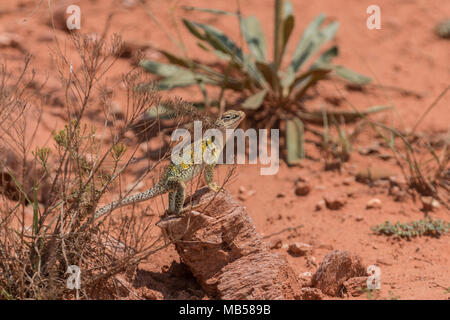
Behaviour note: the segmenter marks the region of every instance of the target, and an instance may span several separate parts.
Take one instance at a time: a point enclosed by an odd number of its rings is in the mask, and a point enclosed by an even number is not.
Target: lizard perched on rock
[[[94,220],[118,208],[131,204],[144,201],[162,194],[168,193],[169,203],[169,212],[179,215],[183,210],[186,192],[186,187],[185,183],[197,176],[204,170],[204,175],[205,181],[210,189],[216,192],[220,191],[220,186],[213,182],[213,175],[216,162],[195,164],[192,160],[193,155],[191,152],[191,161],[187,164],[183,162],[176,164],[172,161],[165,169],[163,174],[159,181],[151,188],[143,192],[114,201],[98,210],[94,213]],[[240,111],[230,110],[225,112],[214,122],[214,126],[221,131],[225,138],[225,129],[235,129],[246,115]],[[224,143],[219,144],[212,137],[202,142],[202,154],[207,149],[217,156],[216,161],[223,147]],[[195,149],[191,143],[191,150]]]

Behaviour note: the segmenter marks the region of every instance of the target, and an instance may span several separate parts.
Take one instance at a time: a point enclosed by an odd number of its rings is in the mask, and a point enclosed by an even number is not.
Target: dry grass
[[[139,262],[168,245],[161,237],[151,238],[148,233],[154,222],[144,217],[146,212],[132,212],[125,217],[94,220],[93,215],[99,200],[109,189],[113,189],[120,176],[131,163],[136,150],[128,150],[123,142],[126,132],[133,130],[148,109],[162,103],[159,95],[151,86],[141,87],[150,81],[140,70],[133,70],[123,76],[122,81],[127,91],[127,102],[124,117],[119,123],[110,110],[112,94],[106,83],[106,76],[120,54],[122,43],[119,37],[115,36],[108,40],[72,34],[70,38],[78,56],[73,65],[57,46],[54,52],[55,62],[64,93],[64,106],[68,120],[65,128],[54,133],[52,141],[35,143],[35,135],[41,126],[39,100],[29,88],[35,71],[29,71],[30,57],[26,57],[22,73],[17,79],[10,76],[5,65],[0,70],[0,137],[2,152],[11,156],[7,160],[0,159],[0,278],[0,299],[59,299],[82,298],[114,298],[119,296],[117,274],[122,272],[131,275]],[[99,101],[103,107],[104,127],[100,133],[86,119],[90,108]],[[81,271],[81,289],[76,291],[66,288],[67,270],[70,265],[77,265]],[[189,116],[190,106],[178,100],[170,101],[171,108],[178,110],[174,117]],[[154,172],[161,161],[154,162],[143,176]],[[159,122],[156,117],[149,125],[157,127]],[[26,216],[32,215],[31,225]],[[29,119],[38,119],[35,123]]]

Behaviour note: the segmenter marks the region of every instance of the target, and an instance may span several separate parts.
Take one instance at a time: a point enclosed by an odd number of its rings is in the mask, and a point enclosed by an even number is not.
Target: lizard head
[[[215,125],[223,129],[235,129],[239,124],[245,117],[245,113],[241,111],[233,110],[229,110],[225,112],[216,120]]]

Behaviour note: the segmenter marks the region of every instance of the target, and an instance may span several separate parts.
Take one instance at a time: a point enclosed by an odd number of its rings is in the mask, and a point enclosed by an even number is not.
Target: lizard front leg
[[[185,202],[186,187],[184,182],[180,180],[175,178],[172,178],[167,181],[167,186],[172,190],[169,194],[169,210],[177,215],[179,215],[183,210],[184,200]]]
[[[172,191],[168,193],[168,202],[169,206],[168,211],[171,212],[175,212],[175,207],[176,191]]]
[[[204,178],[206,183],[210,190],[215,191],[213,192],[218,192],[221,190],[221,186],[220,186],[214,182],[213,183],[214,171],[215,164],[209,164],[211,165],[206,165],[204,171]]]

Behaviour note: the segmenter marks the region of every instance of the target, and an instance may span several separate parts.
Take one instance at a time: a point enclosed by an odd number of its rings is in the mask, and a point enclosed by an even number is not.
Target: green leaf
[[[142,67],[147,71],[162,77],[169,77],[174,75],[182,69],[172,64],[167,64],[155,61],[147,60],[141,60],[139,64]]]
[[[167,90],[172,89],[178,87],[184,87],[201,83],[199,82],[207,83],[216,85],[221,82],[209,76],[201,74],[196,72],[194,73],[189,69],[182,68],[177,66],[173,64],[167,64],[154,61],[146,60],[141,60],[140,65],[147,71],[152,73],[165,78],[159,82],[157,87],[161,90]],[[222,77],[221,75],[218,76]]]
[[[193,22],[183,18],[183,22],[185,25],[193,35],[200,39],[208,42],[212,47],[229,55],[235,58],[242,64],[243,58],[243,53],[241,49],[228,37],[221,31],[209,25]]]
[[[228,55],[231,59],[239,68],[250,76],[258,87],[261,88],[265,86],[264,79],[257,69],[255,65],[248,55],[244,55],[241,48],[240,48],[229,38],[219,30],[208,25],[193,22],[183,18],[184,25],[185,24],[194,36],[209,43],[213,48]]]
[[[320,28],[326,16],[322,13],[312,21],[305,31],[300,41],[297,46],[287,71],[287,78],[292,80],[293,76],[288,73],[296,73],[302,65],[306,63],[320,48],[324,43],[331,40],[334,36],[339,26],[339,22],[333,22],[321,29]],[[285,85],[289,82],[284,81]]]
[[[199,73],[194,74],[189,70],[185,70],[181,69],[174,74],[161,80],[158,84],[160,90],[167,90],[179,87],[184,87],[200,83],[201,82],[218,85],[218,82],[204,75],[198,74]]]
[[[333,46],[328,50],[321,55],[316,61],[310,69],[321,68],[326,68],[331,69],[335,71],[336,75],[354,84],[362,85],[367,84],[371,82],[371,78],[355,72],[343,66],[336,66],[331,64],[332,59],[338,56],[339,51],[337,46]]]
[[[322,54],[319,57],[315,62],[311,68],[312,69],[320,68],[325,67],[330,68],[329,64],[330,64],[332,59],[338,56],[339,52],[338,48],[337,46],[333,46]]]
[[[371,82],[371,78],[361,74],[355,72],[343,66],[334,66],[333,68],[335,71],[337,76],[338,76],[349,81],[354,84],[363,85],[367,84]]]
[[[328,69],[316,68],[317,69],[312,69],[308,71],[303,73],[296,77],[291,86],[290,90],[297,88],[302,85],[303,87],[314,78],[318,79],[319,80],[332,71],[332,69]]]
[[[266,81],[266,82],[270,84],[273,90],[275,83],[276,79],[276,75],[274,70],[272,66],[267,63],[261,62],[256,62],[256,66],[258,70],[259,70]]]
[[[206,36],[199,31],[195,23],[192,22],[186,19],[182,19],[183,23],[190,32],[196,37],[201,40],[206,40]]]
[[[205,44],[201,42],[197,42],[197,46],[204,50],[205,51],[209,52],[213,52],[217,57],[225,61],[229,62],[231,59],[231,57],[229,55],[225,54],[220,51],[213,49],[211,49],[205,46]]]
[[[295,81],[294,84],[292,91],[298,88],[302,88],[295,94],[295,100],[300,100],[304,95],[308,89],[326,76],[331,70],[329,69],[316,69],[314,70],[310,70],[312,71],[305,73],[309,75],[306,78],[302,79],[304,75],[303,75],[299,77],[300,81]]]
[[[283,37],[281,53],[281,60],[284,55],[286,47],[293,30],[295,24],[295,20],[293,15],[288,15],[283,21]]]
[[[267,93],[267,91],[268,90],[264,89],[249,97],[243,102],[242,107],[243,108],[249,110],[257,110],[262,104]]]
[[[293,7],[291,2],[289,1],[285,1],[284,4],[283,12],[282,31],[283,35],[281,52],[280,61],[282,61],[288,41],[292,33],[295,23],[295,21],[293,13]]]
[[[183,9],[186,11],[197,11],[215,14],[222,15],[229,15],[236,16],[236,13],[222,10],[205,8],[200,8],[189,6],[182,6],[182,10]]]
[[[166,57],[168,61],[172,63],[173,64],[181,66],[185,68],[189,68],[190,66],[189,62],[184,58],[176,56],[173,54],[167,51],[159,49],[161,50],[157,50]]]
[[[176,56],[164,50],[159,50],[168,60],[174,64],[181,66],[192,71],[192,69],[197,73],[202,74],[197,71],[201,70],[208,76],[212,79],[219,81],[224,81],[224,76],[220,73],[211,68],[206,65]],[[234,90],[241,91],[244,87],[241,80],[236,79],[231,77],[228,77],[227,83],[226,87]],[[229,56],[228,56],[216,50],[215,49],[214,53],[228,61],[230,60]]]
[[[243,70],[246,74],[247,78],[250,78],[252,81],[252,85],[257,87],[258,88],[268,88],[268,86],[263,76],[256,66],[250,55],[245,55],[244,58],[244,63]]]
[[[241,29],[250,50],[253,55],[257,61],[266,61],[266,41],[265,36],[261,27],[259,20],[254,16],[249,16],[249,17],[241,19]]]
[[[301,160],[305,158],[304,143],[304,126],[302,121],[298,118],[293,118],[295,119],[290,119],[286,121],[286,135],[287,157],[287,162],[289,165],[293,165],[297,164],[301,162]]]
[[[297,67],[297,65],[302,56],[311,44],[312,38],[318,34],[320,26],[325,19],[326,15],[322,13],[314,19],[308,26],[305,30],[300,41],[299,42],[295,50],[292,58],[291,65],[294,71],[297,71],[300,66]]]
[[[285,19],[289,16],[292,16],[293,14],[293,6],[291,2],[286,0],[284,3],[283,14],[283,19]]]

